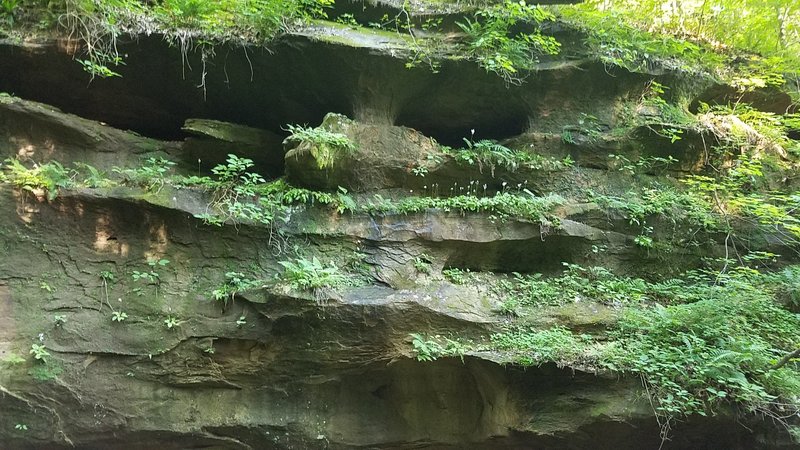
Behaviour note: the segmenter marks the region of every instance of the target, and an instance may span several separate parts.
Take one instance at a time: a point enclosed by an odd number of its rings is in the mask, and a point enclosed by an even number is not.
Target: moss
[[[311,27],[303,33],[318,41],[358,48],[384,48],[411,49],[414,43],[411,37],[406,34],[398,33],[360,26],[347,25],[329,21],[317,20],[311,22]]]

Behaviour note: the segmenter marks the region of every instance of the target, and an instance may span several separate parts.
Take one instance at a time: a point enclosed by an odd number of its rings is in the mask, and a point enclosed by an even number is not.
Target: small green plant
[[[211,172],[217,176],[216,181],[205,177],[194,183],[203,187],[213,190],[213,200],[208,204],[207,212],[196,216],[207,224],[220,226],[228,220],[236,224],[246,221],[268,225],[272,223],[280,209],[280,203],[273,197],[272,192],[260,191],[259,188],[265,181],[261,175],[249,171],[255,165],[251,159],[241,158],[233,154],[229,154],[225,164],[216,165]]]
[[[148,265],[153,268],[158,267],[163,267],[167,266],[170,262],[169,260],[165,259],[157,259],[159,260],[154,260],[148,261]]]
[[[132,277],[134,281],[145,281],[149,283],[156,283],[159,279],[159,274],[154,271],[149,271],[143,272],[134,270],[132,273]]]
[[[442,147],[442,152],[453,156],[457,163],[468,165],[477,165],[480,172],[484,172],[484,168],[488,168],[493,178],[497,168],[501,167],[510,172],[523,168],[530,170],[560,170],[568,167],[566,160],[562,161],[552,158],[545,157],[534,153],[513,150],[492,140],[483,140],[475,141],[471,139],[463,138],[466,148],[454,149],[447,147]]]
[[[4,14],[12,17],[16,9],[20,4],[20,0],[2,0],[0,3],[0,14]]]
[[[143,281],[150,285],[154,285],[156,298],[159,294],[159,288],[161,284],[161,276],[155,269],[166,267],[171,261],[164,259],[159,259],[157,260],[151,260],[147,263],[150,268],[148,271],[132,271],[132,277],[134,281]]]
[[[431,338],[415,333],[409,334],[416,359],[419,361],[428,362],[433,361],[441,357],[460,357],[463,363],[464,356],[470,347],[456,340],[436,335]],[[443,344],[438,341],[444,340]]]
[[[54,288],[47,283],[46,281],[42,281],[39,286],[40,288],[41,289],[48,292],[48,293],[52,293],[54,292]]]
[[[635,237],[634,242],[637,245],[644,248],[651,248],[655,245],[654,244],[653,238],[645,235],[639,235]]]
[[[654,239],[649,235],[652,235],[654,230],[653,227],[647,226],[643,226],[642,233],[634,238],[634,243],[639,246],[645,248],[649,249],[654,247]]]
[[[593,344],[591,336],[585,335],[577,335],[564,327],[556,327],[546,330],[538,330],[526,328],[513,328],[491,336],[492,345],[499,349],[516,353],[516,360],[522,365],[539,365],[546,362],[555,362],[560,365],[576,365],[586,362],[591,362],[593,358],[586,356],[593,354],[590,350]]]
[[[519,302],[517,298],[512,296],[502,301],[497,311],[499,314],[511,317],[515,317],[519,316]]]
[[[168,174],[176,164],[176,163],[161,157],[148,157],[141,167],[133,169],[123,169],[115,166],[112,171],[122,176],[125,183],[136,186],[142,187],[147,190],[157,192],[161,190],[166,183]]]
[[[38,364],[31,368],[28,373],[33,379],[40,382],[44,382],[51,381],[57,379],[60,374],[63,373],[63,369],[61,366],[51,363],[46,363],[42,364]]]
[[[561,138],[563,142],[569,144],[574,145],[577,143],[573,135],[571,130],[567,129],[564,129],[561,134]]]
[[[45,345],[33,343],[29,352],[33,356],[36,361],[43,363],[47,363],[47,358],[51,356],[49,352],[47,352]]]
[[[99,275],[101,279],[110,284],[116,282],[116,277],[114,273],[110,271],[101,271]]]
[[[247,324],[246,317],[245,315],[242,315],[237,319],[236,324],[238,328],[240,328],[245,325]]]
[[[418,272],[426,274],[430,274],[431,272],[432,258],[425,253],[423,253],[414,259],[413,263],[414,267]]]
[[[426,166],[419,165],[412,168],[412,173],[416,176],[420,177],[424,177],[428,174],[429,170]]]
[[[460,269],[456,268],[448,268],[442,270],[442,274],[445,278],[447,280],[454,284],[462,285],[467,283],[467,278],[466,274],[469,274],[469,270],[464,271]]]
[[[97,76],[101,78],[122,77],[119,73],[111,70],[107,65],[88,59],[80,59],[76,60],[81,64],[85,72],[89,73],[93,77]]]
[[[62,327],[67,321],[66,317],[63,315],[54,315],[53,320],[55,328],[56,327]]]
[[[212,173],[217,176],[217,183],[210,183],[233,189],[238,185],[254,185],[259,183],[263,183],[266,181],[259,175],[248,171],[254,166],[253,160],[239,157],[233,154],[227,154],[226,164],[219,164],[212,169]]]
[[[9,366],[13,366],[20,365],[26,362],[26,359],[20,356],[15,353],[10,353],[2,359],[2,363],[3,363]]]
[[[125,312],[121,311],[113,311],[111,320],[114,322],[120,323],[125,321],[128,317],[128,316]]]
[[[81,183],[87,187],[92,188],[101,188],[110,187],[114,185],[113,181],[107,178],[106,173],[88,164],[79,162],[74,163],[79,172],[85,172],[85,175],[79,174],[81,177]]]
[[[226,307],[229,300],[233,301],[237,293],[249,290],[261,286],[263,283],[257,280],[247,278],[243,273],[237,272],[228,272],[225,274],[226,280],[219,288],[212,290],[212,296],[215,300],[224,302]]]
[[[608,156],[611,161],[610,167],[634,176],[638,172],[651,172],[658,169],[666,169],[679,161],[670,155],[665,158],[661,157],[641,157],[638,161],[633,162],[623,155],[615,154],[609,154]]]
[[[352,14],[348,13],[347,13],[339,15],[336,19],[336,22],[341,24],[350,26],[351,27],[358,27],[359,25],[355,18]]]
[[[176,318],[172,316],[167,316],[167,317],[163,322],[165,326],[168,330],[173,330],[180,326],[182,322],[181,322]]]
[[[14,429],[20,431],[28,431],[28,426],[25,424],[19,423],[15,425]]]
[[[280,261],[279,264],[285,268],[282,278],[291,288],[303,291],[311,291],[322,288],[332,288],[342,286],[347,284],[351,281],[345,274],[341,273],[338,267],[332,263],[324,266],[315,256],[310,260],[304,258],[300,258],[293,261]]]
[[[6,159],[4,168],[6,172],[5,176],[6,180],[22,190],[34,193],[38,190],[44,190],[47,194],[47,198],[50,202],[56,199],[60,190],[70,188],[74,186],[74,171],[64,168],[60,163],[53,161],[46,164],[38,165],[34,164],[33,168],[29,169],[22,164],[18,159]]]
[[[432,361],[438,358],[443,352],[443,350],[437,342],[429,340],[418,334],[410,334],[412,341],[412,345],[418,361]]]

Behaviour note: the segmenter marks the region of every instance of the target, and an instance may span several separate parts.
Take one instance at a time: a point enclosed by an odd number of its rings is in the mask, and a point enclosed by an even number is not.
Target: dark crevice
[[[584,105],[598,104],[640,88],[646,77],[635,75],[609,76],[601,64],[577,65],[566,60],[561,67],[532,73],[522,86],[508,85],[498,76],[468,61],[444,61],[437,74],[427,67],[405,68],[405,59],[392,57],[377,50],[325,43],[302,36],[287,36],[272,43],[269,49],[218,45],[206,65],[205,88],[199,87],[204,67],[199,52],[191,52],[183,59],[178,48],[172,47],[159,36],[148,36],[119,46],[127,64],[119,69],[123,77],[90,81],[77,62],[53,43],[30,48],[8,42],[0,43],[0,90],[51,105],[73,114],[160,139],[177,140],[187,137],[181,129],[187,118],[206,118],[241,124],[285,135],[286,124],[319,125],[326,113],[337,112],[366,123],[409,126],[447,145],[462,146],[464,138],[499,140],[517,135],[532,127],[540,131],[560,131],[566,123],[573,123],[582,112],[603,116],[603,112],[587,110]],[[564,96],[575,98],[564,104]]]
[[[448,255],[444,263],[445,268],[450,267],[473,271],[486,271],[506,273],[515,272],[556,274],[563,270],[562,262],[576,262],[582,260],[584,255],[591,252],[592,242],[587,240],[572,237],[556,236],[549,236],[543,239],[496,241],[484,243],[470,242],[461,242],[456,246],[451,246],[445,250]]]

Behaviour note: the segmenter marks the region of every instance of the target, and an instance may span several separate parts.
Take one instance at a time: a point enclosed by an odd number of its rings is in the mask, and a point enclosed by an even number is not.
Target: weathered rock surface
[[[501,299],[484,286],[459,286],[438,276],[443,269],[554,274],[566,263],[603,266],[625,275],[658,278],[698,266],[700,258],[723,256],[723,236],[709,235],[707,244],[651,254],[633,242],[642,229],[620,214],[572,200],[592,188],[622,196],[636,182],[676,183],[667,177],[697,168],[704,136],[688,129],[679,143],[671,146],[656,124],[630,128],[624,136],[611,133],[620,123],[620,105],[638,97],[651,78],[673,83],[687,99],[702,100],[727,94],[725,89],[672,72],[634,73],[608,67],[583,53],[544,61],[523,86],[511,86],[467,61],[445,61],[437,75],[421,68],[406,70],[395,54],[407,44],[405,36],[320,22],[264,49],[223,47],[207,60],[204,89],[197,89],[198,70],[183,79],[184,58],[155,35],[119,45],[128,56],[123,78],[88,81],[63,42],[0,42],[0,88],[31,100],[0,96],[0,156],[36,162],[88,163],[106,171],[115,166],[137,167],[143,157],[162,156],[177,160],[182,175],[204,174],[231,153],[254,160],[261,174],[286,177],[295,185],[334,192],[343,186],[361,201],[378,192],[401,199],[411,194],[447,196],[439,187],[467,180],[486,196],[512,188],[540,195],[555,192],[571,199],[554,212],[558,223],[434,209],[408,214],[357,211],[341,213],[308,205],[293,208],[287,219],[266,226],[242,222],[213,227],[194,216],[208,212],[211,193],[166,185],[149,193],[135,187],[63,190],[54,201],[3,185],[0,193],[0,449],[357,449],[465,448],[654,449],[662,445],[658,424],[638,379],[544,365],[523,370],[501,354],[476,351],[461,357],[418,362],[412,355],[410,333],[482,339],[509,319],[496,312]],[[722,411],[715,419],[691,417],[675,425],[666,449],[791,449],[770,422],[739,418],[735,411]],[[433,140],[457,146],[467,137],[501,139],[511,149],[558,160],[570,157],[576,167],[507,169],[459,163]],[[290,290],[275,277],[298,252],[360,269],[361,283],[309,292]],[[615,306],[577,302],[543,309],[525,324],[543,328],[559,325],[602,337],[621,312]],[[324,159],[313,142],[294,143],[285,153],[281,144],[286,124],[319,124],[348,137],[357,148]],[[621,173],[608,157],[611,152],[635,161],[643,157],[677,158],[676,166],[635,178]],[[353,3],[336,11],[369,18],[406,4],[391,0]],[[211,293],[227,283],[226,273],[240,273],[259,282],[220,301]],[[653,237],[687,233],[682,224],[652,217]],[[453,22],[450,13],[470,6],[457,1],[452,7],[419,14]],[[574,126],[584,116],[595,117],[601,129]],[[49,353],[44,364],[28,352],[38,344]],[[783,105],[784,97],[763,94],[765,104]],[[422,274],[415,262],[424,257],[430,274]],[[188,61],[196,68],[204,66],[190,53]],[[178,143],[143,137],[123,128]]]
[[[138,165],[141,155],[156,153],[176,153],[179,146],[175,143],[159,141],[116,129],[103,124],[61,112],[57,108],[8,96],[0,97],[0,154],[1,158],[14,157],[41,162],[56,160],[65,164],[88,161],[100,169],[109,170],[113,166]]]
[[[492,322],[487,306],[471,302],[464,292],[442,289],[427,294],[371,287],[350,290],[320,304],[307,298],[257,291],[240,296],[223,311],[204,294],[225,266],[254,263],[272,265],[265,239],[255,230],[223,231],[199,227],[196,220],[169,209],[141,205],[135,209],[112,201],[66,198],[53,205],[28,203],[3,189],[0,205],[4,211],[25,210],[27,215],[4,214],[2,246],[7,254],[1,266],[6,319],[3,345],[20,346],[42,338],[61,370],[53,380],[36,382],[26,372],[36,365],[5,367],[0,373],[0,404],[4,423],[26,423],[30,432],[22,436],[3,428],[1,436],[9,448],[130,448],[210,446],[216,448],[409,448],[422,445],[434,448],[516,448],[534,445],[581,448],[597,444],[596,434],[603,428],[602,448],[638,448],[658,445],[657,430],[647,405],[641,402],[637,380],[617,380],[548,367],[523,371],[474,358],[421,363],[407,358],[407,334],[424,330],[440,333],[470,330],[477,333]],[[143,267],[146,254],[170,259],[157,295],[149,285],[141,298],[131,291],[130,270]],[[131,315],[125,323],[112,324],[99,271],[112,270],[118,281],[108,288],[112,306]],[[698,422],[685,425],[673,447],[685,448],[715,425]],[[729,448],[748,448],[757,437],[743,432],[721,434],[717,442]],[[179,317],[182,323],[174,330],[166,330],[161,320],[167,315]],[[60,326],[53,325],[51,314],[63,314],[67,320]],[[44,279],[53,292],[39,287]]]
[[[396,34],[327,23],[282,39],[268,48],[221,48],[203,64],[199,54],[187,54],[188,66],[177,48],[172,48],[158,36],[141,36],[135,44],[121,45],[120,51],[127,55],[121,78],[97,79],[87,88],[85,74],[64,47],[55,41],[31,42],[0,41],[0,91],[12,92],[24,98],[44,102],[69,112],[152,136],[176,139],[186,118],[198,117],[233,122],[278,133],[287,123],[316,124],[329,112],[341,113],[365,123],[398,125],[414,128],[446,144],[457,145],[475,128],[477,139],[510,137],[530,128],[558,133],[584,113],[608,122],[615,112],[614,104],[619,98],[637,98],[654,75],[614,69],[581,54],[543,62],[522,86],[507,86],[502,79],[467,61],[444,61],[437,74],[424,67],[407,70],[400,56],[408,52],[408,43]],[[662,74],[655,77],[667,84],[686,84],[687,96],[706,88],[709,82],[676,74]],[[574,33],[563,41],[581,41]],[[196,88],[202,80],[206,89]]]
[[[189,164],[196,160],[200,160],[200,169],[205,164],[207,170],[219,164],[224,164],[228,154],[233,154],[253,160],[256,172],[273,177],[280,176],[283,172],[283,164],[284,154],[282,144],[282,137],[272,132],[230,123],[205,119],[188,119],[183,126],[183,131],[190,135],[184,142],[182,146],[183,151],[181,157]]]

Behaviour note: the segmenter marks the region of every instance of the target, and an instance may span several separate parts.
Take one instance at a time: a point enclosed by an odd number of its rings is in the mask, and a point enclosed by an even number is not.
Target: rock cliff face
[[[582,200],[590,190],[617,196],[656,180],[668,184],[702,164],[708,130],[687,128],[674,143],[645,108],[629,110],[654,79],[672,85],[686,104],[725,95],[725,88],[678,72],[636,73],[606,66],[586,53],[547,60],[518,87],[463,61],[446,61],[437,74],[423,68],[407,69],[393,54],[404,38],[329,24],[284,37],[267,49],[220,47],[207,65],[204,89],[197,89],[199,56],[188,55],[195,70],[183,78],[181,53],[154,35],[120,45],[128,56],[123,78],[88,81],[61,41],[0,41],[0,90],[14,94],[0,96],[0,157],[31,163],[90,164],[98,173],[77,170],[61,188],[22,182],[0,188],[0,448],[172,449],[455,448],[659,448],[661,431],[638,377],[549,364],[525,368],[503,353],[482,349],[422,362],[412,348],[413,335],[456,337],[477,343],[513,320],[498,312],[504,298],[485,283],[461,282],[441,273],[454,269],[498,280],[514,272],[557,274],[565,263],[603,266],[623,275],[662,279],[700,265],[703,257],[725,256],[725,234],[693,229],[679,217],[650,219],[653,235],[669,243],[669,251],[655,252],[636,244],[640,228],[618,210]],[[227,191],[168,180],[168,175],[205,176],[230,154],[254,160],[252,170],[270,179],[282,177],[307,198],[292,199],[269,221],[232,214]],[[792,445],[767,421],[738,417],[733,408],[712,419],[692,416],[677,424],[665,448],[788,448]],[[529,320],[540,325],[557,325],[602,337],[621,309],[590,300],[539,309]],[[345,281],[307,289],[283,282],[288,263],[314,265],[317,273],[329,269],[347,272]],[[287,139],[285,125],[305,123],[345,137],[351,149],[315,139]],[[471,146],[485,138],[499,140],[517,155],[511,160],[485,158]],[[649,167],[634,177],[618,166],[620,160],[675,160],[667,168]],[[780,242],[761,235],[753,237],[766,250],[782,249]],[[386,1],[372,10],[352,9],[366,15],[397,7]],[[467,204],[514,196],[515,204]],[[698,246],[679,239],[690,233],[703,235]],[[768,107],[786,99],[763,94]],[[407,203],[416,196],[434,199],[422,204]],[[267,198],[263,191],[240,198]],[[572,31],[559,30],[564,43]]]

